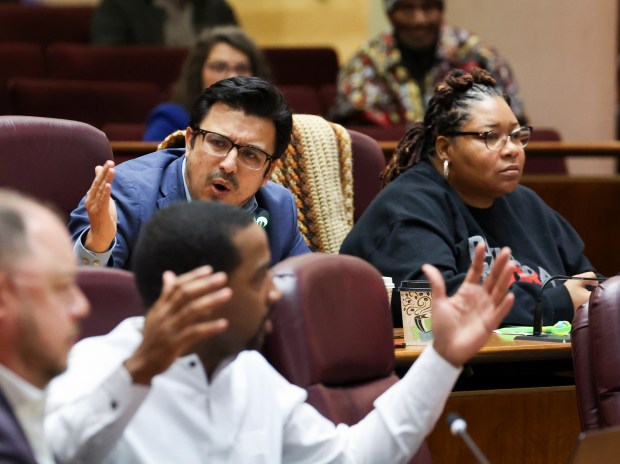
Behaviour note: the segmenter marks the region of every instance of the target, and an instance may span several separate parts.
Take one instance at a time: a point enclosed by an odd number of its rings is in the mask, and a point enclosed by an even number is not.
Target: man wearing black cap
[[[344,123],[362,123],[388,127],[422,120],[426,105],[436,84],[453,68],[469,70],[477,66],[490,72],[511,99],[511,107],[519,120],[523,122],[525,117],[513,74],[508,64],[496,51],[477,36],[463,29],[452,27],[444,22],[444,0],[384,0],[385,8],[393,28],[392,32],[382,33],[363,46],[343,68],[339,76],[337,101],[333,111],[334,119]]]

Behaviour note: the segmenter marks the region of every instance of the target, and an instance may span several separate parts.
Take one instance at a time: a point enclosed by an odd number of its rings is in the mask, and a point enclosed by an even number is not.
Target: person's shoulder
[[[257,200],[259,204],[264,203],[268,203],[261,206],[270,206],[267,204],[274,203],[279,204],[283,203],[287,203],[294,200],[291,192],[286,188],[281,185],[276,183],[272,181],[268,181],[264,187],[261,187],[257,193]]]
[[[395,47],[395,39],[392,32],[383,32],[378,34],[362,44],[353,55],[350,61],[354,61],[363,57],[374,56],[381,56],[387,53]]]
[[[521,214],[541,218],[545,216],[553,209],[545,203],[543,199],[533,190],[528,187],[519,184],[514,191],[502,197],[502,200],[506,202],[512,208],[521,211]]]
[[[76,343],[71,351],[71,356],[84,352],[98,350],[103,347],[111,348],[115,347],[123,352],[128,351],[133,352],[133,349],[139,345],[142,339],[142,331],[144,324],[144,316],[128,317],[123,320],[113,329],[109,333],[85,338]]]
[[[522,201],[532,201],[544,204],[544,202],[540,196],[536,192],[530,188],[526,186],[519,184],[515,190],[507,195],[506,198]]]
[[[181,148],[177,148],[175,149],[169,149],[161,150],[132,159],[124,162],[115,167],[115,171],[123,173],[143,173],[148,169],[163,169],[175,162],[182,162],[183,155],[185,154],[185,149]]]
[[[404,198],[409,198],[414,201],[418,201],[422,196],[427,197],[443,196],[448,191],[448,186],[433,166],[427,162],[420,162],[404,172],[384,188],[384,191],[389,191]]]
[[[296,392],[300,395],[305,396],[305,391],[299,387],[291,383],[278,372],[267,360],[262,354],[254,350],[245,350],[240,353],[234,362],[238,363],[237,368],[243,369],[246,374],[251,374],[252,379],[260,379],[259,383],[266,389],[273,388],[288,389],[292,392]]]
[[[457,27],[447,24],[443,24],[441,31],[441,40],[444,48],[450,50],[453,46],[462,51],[468,51],[469,54],[496,54],[497,52],[490,42],[486,40],[481,36],[467,29],[461,27]]]
[[[149,115],[149,119],[150,118],[163,115],[170,118],[179,119],[189,120],[189,114],[187,110],[181,105],[176,103],[168,102],[164,102],[159,104],[153,109]]]

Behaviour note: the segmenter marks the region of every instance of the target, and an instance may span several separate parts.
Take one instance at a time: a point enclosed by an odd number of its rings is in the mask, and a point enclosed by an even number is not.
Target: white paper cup
[[[386,289],[389,303],[391,307],[391,305],[393,290],[395,286],[391,277],[388,277],[382,276],[383,281]]]
[[[427,344],[432,341],[432,319],[431,315],[432,303],[432,296],[429,281],[402,281],[399,289],[401,301],[401,306],[403,325],[404,338],[407,345],[412,345]]]

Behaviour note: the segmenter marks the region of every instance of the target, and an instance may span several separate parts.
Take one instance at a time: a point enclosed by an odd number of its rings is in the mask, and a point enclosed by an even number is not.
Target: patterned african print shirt
[[[508,63],[490,46],[479,37],[464,30],[443,24],[435,57],[435,63],[424,78],[423,90],[403,64],[400,51],[392,33],[381,34],[363,46],[341,70],[338,79],[338,93],[335,106],[332,110],[332,116],[337,120],[346,120],[355,117],[380,126],[388,126],[408,123],[422,120],[426,106],[432,95],[435,85],[442,80],[449,71],[454,68],[469,70],[475,67],[480,67],[490,72],[496,80],[502,91],[510,96],[512,109],[519,120],[523,122],[524,116],[521,99],[518,94],[518,88]]]

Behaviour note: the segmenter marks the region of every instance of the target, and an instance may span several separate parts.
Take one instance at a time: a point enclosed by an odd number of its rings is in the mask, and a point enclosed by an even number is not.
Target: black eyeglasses
[[[259,148],[251,145],[244,145],[236,144],[225,135],[214,132],[198,128],[194,130],[201,134],[203,138],[202,148],[211,155],[219,157],[226,157],[233,148],[237,148],[237,159],[246,167],[253,170],[260,170],[265,164],[273,159],[273,155],[271,155]]]
[[[238,75],[251,75],[252,71],[251,65],[247,63],[242,63],[234,65],[230,65],[224,62],[218,61],[207,63],[205,66],[212,71],[219,74],[229,73],[231,71]]]
[[[522,126],[505,135],[493,130],[489,131],[475,132],[461,132],[459,131],[449,132],[439,135],[454,136],[476,136],[484,139],[486,147],[490,150],[495,151],[503,149],[509,138],[512,143],[520,147],[525,148],[529,143],[533,129],[531,126]]]

